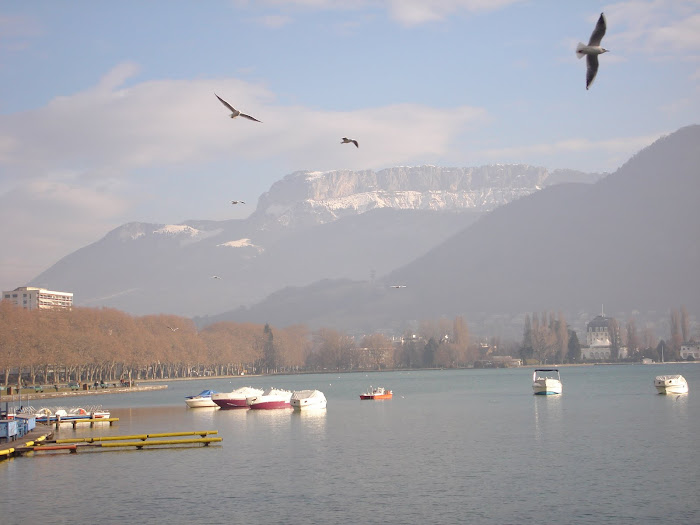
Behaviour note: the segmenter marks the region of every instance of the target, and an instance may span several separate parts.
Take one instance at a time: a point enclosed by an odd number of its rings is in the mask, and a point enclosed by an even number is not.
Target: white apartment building
[[[58,308],[71,309],[73,302],[73,293],[47,290],[42,288],[34,287],[19,287],[14,290],[2,292],[2,300],[9,301],[18,306],[31,310],[37,309]]]

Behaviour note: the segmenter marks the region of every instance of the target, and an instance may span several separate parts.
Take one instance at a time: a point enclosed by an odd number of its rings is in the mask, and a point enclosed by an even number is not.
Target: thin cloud
[[[386,0],[387,7],[392,17],[404,25],[411,26],[430,22],[441,21],[451,15],[465,12],[472,13],[498,10],[520,2],[522,0],[438,0],[427,2],[423,0]]]
[[[342,0],[264,0],[261,4],[278,8],[283,8],[288,12],[292,10],[330,10],[357,11],[367,8],[378,11],[385,10],[391,19],[405,26],[413,26],[431,22],[443,21],[451,15],[463,13],[474,13],[498,10],[523,1],[523,0],[372,0],[356,0],[352,1]],[[236,2],[236,6],[254,6],[259,7],[260,3],[253,4],[249,2]]]
[[[610,32],[609,39],[609,47],[622,47],[628,53],[642,52],[654,56],[660,57],[682,53],[700,51],[700,3],[696,0],[657,0],[649,2],[639,1],[619,2],[604,7]]]
[[[259,24],[269,28],[279,28],[291,24],[293,20],[290,16],[278,15],[268,15],[257,18],[257,21]]]
[[[132,64],[124,64],[116,67],[101,79],[95,87],[73,95],[55,98],[46,107],[18,114],[0,117],[0,161],[24,176],[44,176],[47,169],[99,173],[108,168],[126,176],[133,170],[139,168],[191,165],[230,157],[233,148],[239,158],[263,159],[275,156],[306,166],[312,163],[337,161],[338,152],[324,152],[329,137],[339,138],[351,130],[363,137],[363,155],[357,158],[366,167],[382,166],[389,162],[405,162],[425,154],[437,154],[446,150],[452,137],[464,127],[484,118],[486,113],[484,109],[467,107],[438,109],[416,104],[395,105],[348,112],[314,110],[304,107],[274,105],[274,95],[261,86],[234,79],[181,81],[165,80],[137,83],[129,87],[121,87],[139,68]],[[237,107],[262,120],[262,124],[229,119],[227,110],[214,98],[214,91]]]
[[[118,218],[127,208],[126,200],[110,192],[101,191],[90,187],[48,180],[37,180],[22,183],[0,197],[0,222],[6,226],[0,232],[0,241],[4,248],[0,254],[0,270],[6,283],[14,283],[14,287],[26,284],[27,280],[35,276],[62,257],[85,245],[88,240],[94,240],[121,222]],[[21,225],[22,234],[18,234],[13,225]]]
[[[562,155],[569,155],[576,154],[589,156],[593,154],[607,164],[614,161],[621,162],[659,138],[663,133],[651,135],[624,137],[617,137],[599,140],[593,140],[585,138],[573,138],[552,142],[490,149],[484,150],[479,153],[482,157],[491,161],[502,162],[530,162],[530,159],[539,159],[532,164],[546,164],[552,165],[552,159],[558,158]]]

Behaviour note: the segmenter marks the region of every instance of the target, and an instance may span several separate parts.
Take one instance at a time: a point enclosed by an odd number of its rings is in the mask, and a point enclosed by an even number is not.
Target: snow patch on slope
[[[265,251],[262,247],[252,243],[250,238],[243,238],[234,241],[230,241],[223,243],[217,245],[217,247],[244,248],[255,248],[259,252]]]
[[[187,235],[191,237],[195,237],[201,233],[200,231],[187,225],[166,225],[161,228],[152,232],[155,234],[160,234],[174,236],[183,234]]]

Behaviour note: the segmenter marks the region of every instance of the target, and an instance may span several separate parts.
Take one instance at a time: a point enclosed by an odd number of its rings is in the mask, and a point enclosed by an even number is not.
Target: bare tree
[[[680,321],[681,326],[682,342],[688,342],[690,337],[689,332],[689,322],[687,310],[685,306],[681,306],[680,313],[681,318]]]

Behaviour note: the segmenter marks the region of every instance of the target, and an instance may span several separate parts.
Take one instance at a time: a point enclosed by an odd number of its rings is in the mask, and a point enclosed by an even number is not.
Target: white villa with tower
[[[581,347],[581,358],[584,360],[609,360],[612,352],[611,318],[604,315],[604,311],[601,308],[601,315],[597,316],[587,324],[586,337],[586,345]],[[627,348],[619,346],[618,358],[623,359],[627,357]]]

